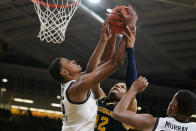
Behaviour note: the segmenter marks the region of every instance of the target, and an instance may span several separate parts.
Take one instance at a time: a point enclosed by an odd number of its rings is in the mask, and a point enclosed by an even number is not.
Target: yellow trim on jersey
[[[122,123],[123,127],[127,130],[132,129],[137,129],[135,127],[127,125],[127,124]]]
[[[107,114],[107,115],[112,117],[113,116],[113,112],[103,107],[99,106],[98,109],[98,111],[103,112],[101,113]]]
[[[116,107],[116,104],[114,103],[106,103],[106,105],[115,105]]]
[[[97,98],[98,101],[106,97],[107,96],[99,96],[101,97]]]

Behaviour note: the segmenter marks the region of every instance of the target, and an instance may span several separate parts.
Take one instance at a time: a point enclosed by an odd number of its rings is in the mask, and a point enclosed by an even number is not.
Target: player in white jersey
[[[52,78],[58,82],[62,83],[62,89],[61,93],[62,97],[62,102],[63,122],[62,131],[93,131],[96,120],[97,108],[96,101],[91,93],[91,89],[97,87],[97,83],[98,84],[114,72],[117,68],[121,66],[122,62],[124,59],[126,51],[126,45],[127,39],[130,39],[130,29],[127,25],[127,33],[124,32],[124,34],[119,44],[117,49],[111,59],[96,68],[93,67],[95,66],[94,62],[97,58],[101,56],[102,51],[110,37],[110,33],[108,31],[108,21],[106,20],[103,27],[102,31],[102,35],[101,39],[92,56],[87,66],[86,72],[81,73],[82,69],[74,60],[69,60],[65,58],[57,58],[53,60],[49,67],[49,73]],[[132,19],[130,14],[127,18]],[[131,24],[130,22],[126,24]]]
[[[139,77],[132,85],[132,86],[125,96],[124,96],[115,108],[113,112],[113,114],[114,118],[129,125],[132,125],[138,129],[142,130],[143,131],[196,131],[196,123],[192,123],[188,121],[192,115],[192,114],[196,113],[196,95],[190,91],[186,90],[181,90],[176,93],[173,97],[173,98],[168,107],[167,112],[168,117],[162,118],[156,118],[149,114],[138,114],[132,111],[128,110],[127,109],[130,103],[135,97],[137,93],[143,92],[146,87],[147,87],[148,83],[147,79],[143,77]]]

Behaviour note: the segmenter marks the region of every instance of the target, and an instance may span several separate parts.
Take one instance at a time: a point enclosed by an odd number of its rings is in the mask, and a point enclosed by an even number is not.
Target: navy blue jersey
[[[115,104],[113,103],[108,103],[108,101],[107,97],[103,97],[102,99],[98,100],[98,110],[96,122],[95,129],[95,131],[130,131],[136,131],[132,126],[131,129],[129,125],[129,127],[116,120],[112,117],[112,113],[115,107]],[[137,73],[135,60],[134,51],[135,51],[134,48],[128,48],[127,51],[128,60],[126,74],[126,83],[127,89],[129,89],[131,85],[137,78]],[[127,129],[130,128],[129,130]]]
[[[127,126],[124,124],[114,119],[112,115],[113,113],[113,109],[115,108],[115,104],[113,103],[107,103],[108,100],[107,97],[103,97],[102,99],[98,100],[98,110],[96,122],[95,129],[95,131],[136,131],[133,127]]]
[[[115,104],[111,103],[107,103],[107,97],[103,97],[102,99],[98,100],[98,112],[96,121],[95,130],[96,131],[126,131],[126,130],[121,122],[120,122],[116,120],[112,117],[112,113],[115,106]]]

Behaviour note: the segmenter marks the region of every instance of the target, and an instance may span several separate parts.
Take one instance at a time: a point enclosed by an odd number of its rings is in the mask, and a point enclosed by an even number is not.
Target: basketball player
[[[189,122],[189,120],[192,114],[195,113],[196,109],[196,98],[195,94],[187,90],[181,90],[176,93],[173,97],[173,98],[168,107],[167,113],[168,117],[162,118],[156,118],[149,114],[138,114],[132,111],[128,110],[127,109],[129,105],[129,104],[137,94],[144,91],[148,84],[147,79],[143,77],[139,77],[132,85],[132,86],[129,90],[125,96],[123,96],[123,97],[115,108],[113,114],[115,119],[120,121],[124,123],[132,125],[138,129],[140,129],[143,131],[196,131],[196,124],[194,123]]]
[[[81,67],[73,60],[69,60],[65,58],[57,58],[53,60],[49,67],[49,73],[54,80],[56,80],[62,84],[62,89],[61,93],[62,97],[62,102],[63,122],[62,131],[90,131],[94,130],[95,120],[96,122],[97,106],[96,101],[92,93],[91,94],[91,89],[96,87],[96,85],[102,81],[115,71],[121,65],[125,55],[126,49],[126,45],[129,35],[124,32],[124,34],[112,58],[92,71],[91,69],[92,67],[88,64],[85,74],[81,72]],[[110,37],[108,30],[108,21],[106,20],[103,27],[101,40],[98,45],[94,52],[95,56],[99,54],[104,49],[105,45]],[[91,63],[93,62],[88,62]]]

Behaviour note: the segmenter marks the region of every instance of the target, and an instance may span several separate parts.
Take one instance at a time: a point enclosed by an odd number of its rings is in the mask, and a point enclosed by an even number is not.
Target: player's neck
[[[70,75],[66,77],[66,79],[67,81],[76,80],[82,75],[78,73],[76,74],[74,74],[70,76]]]
[[[115,99],[110,98],[109,97],[108,102],[111,103],[117,104],[119,101]]]
[[[78,74],[74,74],[72,77],[72,80],[76,80],[82,75],[80,73],[76,73]]]

